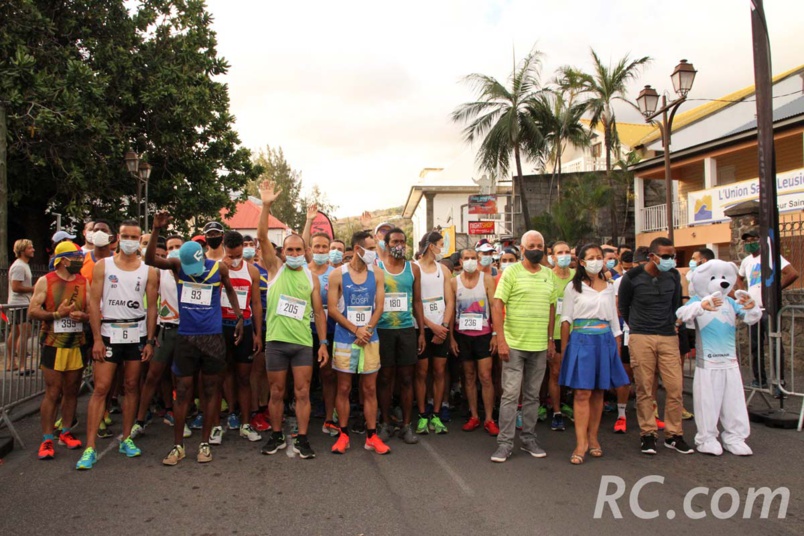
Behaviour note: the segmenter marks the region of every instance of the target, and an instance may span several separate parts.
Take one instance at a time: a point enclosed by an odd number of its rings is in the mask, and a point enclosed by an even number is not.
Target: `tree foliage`
[[[552,212],[546,212],[534,218],[533,225],[542,232],[548,240],[563,239],[573,246],[584,240],[598,240],[600,236],[600,224],[598,217],[600,209],[610,204],[612,196],[612,189],[606,184],[601,182],[598,175],[594,173],[573,176],[565,180],[563,193],[560,200],[553,204]]]
[[[216,214],[221,207],[234,207],[230,192],[243,191],[248,180],[256,176],[248,150],[241,148],[229,108],[228,86],[216,79],[227,73],[228,63],[216,53],[216,38],[203,0],[142,0],[133,5],[121,0],[85,0],[81,2],[55,2],[44,0],[19,0],[0,3],[0,20],[15,22],[0,26],[0,98],[8,108],[9,152],[9,200],[12,232],[25,230],[41,240],[47,234],[45,212],[58,212],[79,221],[87,217],[105,217],[116,221],[136,214],[136,182],[125,170],[124,155],[129,148],[139,153],[153,166],[149,187],[151,208],[169,208],[179,223]]]
[[[303,202],[302,195],[302,185],[301,172],[293,169],[287,161],[281,147],[274,148],[267,146],[253,158],[253,164],[260,169],[261,173],[255,180],[249,183],[247,190],[249,194],[259,197],[258,188],[259,183],[264,180],[273,180],[282,191],[281,195],[272,206],[272,214],[290,228],[298,231],[303,228],[306,217],[306,207]]]

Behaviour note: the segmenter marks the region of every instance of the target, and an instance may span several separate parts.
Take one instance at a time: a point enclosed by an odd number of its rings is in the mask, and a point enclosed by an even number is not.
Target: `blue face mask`
[[[173,249],[175,250],[170,251],[167,256],[169,258],[179,258],[179,250],[177,249]]]
[[[615,259],[611,259],[607,261],[606,262],[606,266],[609,270],[613,270],[617,265],[617,260]]]
[[[328,253],[323,253],[321,254],[314,254],[313,256],[313,260],[316,265],[320,266],[328,263],[330,258]]]
[[[386,248],[386,244],[385,240],[379,240],[378,243],[378,247],[382,250],[384,251]]]
[[[693,271],[697,268],[698,264],[696,261],[692,260],[689,263],[689,268]]]
[[[342,262],[343,260],[343,254],[341,251],[337,250],[331,250],[329,253],[329,258],[330,262],[334,264],[338,264]]]
[[[484,267],[487,267],[491,265],[493,261],[493,257],[491,256],[484,256],[480,258],[480,265]]]
[[[306,259],[304,255],[298,256],[286,256],[286,264],[289,268],[296,269],[301,267],[306,264]]]
[[[243,257],[247,260],[253,259],[256,255],[256,249],[252,247],[244,247],[243,250]]]
[[[565,255],[558,255],[557,258],[557,263],[558,267],[563,268],[568,268],[571,262],[571,255],[563,254]]]
[[[657,265],[658,269],[663,272],[666,272],[676,267],[676,259],[661,259],[660,257],[660,261]]]

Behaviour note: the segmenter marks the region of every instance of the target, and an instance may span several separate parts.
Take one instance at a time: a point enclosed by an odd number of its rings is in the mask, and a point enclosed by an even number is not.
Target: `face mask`
[[[590,260],[585,262],[586,264],[584,268],[587,273],[591,275],[595,275],[599,274],[603,267],[603,260]]]
[[[548,262],[551,267],[553,267],[555,266],[555,262],[552,255],[551,255],[547,257]]]
[[[179,251],[178,249],[174,249],[168,253],[167,258],[179,258]]]
[[[379,240],[378,243],[378,247],[382,250],[384,251],[386,248],[386,242],[383,240]]]
[[[480,265],[483,267],[487,267],[491,265],[494,259],[490,256],[484,256],[480,258]]]
[[[110,235],[100,230],[93,233],[93,242],[95,246],[100,247],[104,247],[110,244]]]
[[[139,250],[140,245],[138,240],[120,240],[120,248],[124,254],[130,255],[134,253]]]
[[[330,257],[328,253],[322,253],[320,254],[314,254],[313,257],[314,263],[319,266],[326,264],[329,262]]]
[[[500,270],[502,271],[516,263],[513,262],[501,262],[500,266]]]
[[[405,246],[401,245],[399,246],[395,246],[390,248],[390,254],[393,258],[398,259],[404,259],[406,250]]]
[[[77,261],[75,262],[70,262],[66,267],[68,273],[74,275],[79,274],[83,266],[83,262]]]
[[[531,264],[536,265],[540,264],[544,256],[544,250],[534,249],[532,250],[525,250],[524,253],[525,257]]]
[[[606,262],[606,267],[610,270],[612,270],[617,266],[618,262],[616,259],[611,259],[607,261]]]
[[[306,264],[306,259],[304,255],[298,256],[286,256],[286,264],[289,268],[296,269],[301,267]]]
[[[696,261],[692,260],[689,263],[689,268],[693,271],[697,268],[698,264]]]
[[[90,231],[85,234],[85,239],[87,244],[94,244],[94,232]]]
[[[241,258],[233,258],[235,259],[230,259],[231,267],[237,269],[241,264],[243,259]]]
[[[330,262],[334,264],[338,264],[342,262],[343,260],[343,254],[341,251],[337,250],[331,250],[329,253],[329,258]]]
[[[676,263],[675,259],[660,259],[657,265],[658,269],[663,272],[666,272],[676,267]]]
[[[207,245],[208,245],[210,249],[217,249],[222,243],[223,237],[221,236],[217,236],[219,237],[214,237],[206,238]]]
[[[469,259],[462,262],[463,271],[470,273],[474,273],[477,269],[478,264],[476,259]]]
[[[256,255],[256,249],[252,247],[244,247],[243,250],[243,256],[246,260],[250,260],[254,258]]]
[[[433,249],[433,252],[434,258],[436,262],[441,262],[439,261],[443,260],[443,254],[440,250],[437,254],[435,251],[435,249]]]
[[[571,263],[571,255],[563,254],[565,255],[558,255],[557,258],[557,263],[558,267],[563,268],[568,268]]]
[[[747,253],[752,254],[757,252],[760,251],[760,243],[758,242],[750,242],[752,243],[747,243],[744,245],[744,249]]]
[[[364,253],[359,256],[363,262],[367,265],[373,265],[377,257],[376,251],[368,250],[363,249]]]

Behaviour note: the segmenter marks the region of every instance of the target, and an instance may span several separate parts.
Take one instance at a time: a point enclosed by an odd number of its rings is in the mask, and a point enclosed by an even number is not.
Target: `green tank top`
[[[312,347],[312,334],[309,321],[312,308],[311,296],[313,288],[312,274],[307,267],[297,270],[286,269],[283,265],[273,282],[269,282],[265,314],[266,322],[266,342],[283,342]]]
[[[410,262],[406,262],[403,271],[396,275],[389,273],[381,261],[378,266],[383,269],[385,278],[385,289],[384,312],[376,327],[380,329],[395,329],[410,328],[414,326],[412,310],[414,276]]]

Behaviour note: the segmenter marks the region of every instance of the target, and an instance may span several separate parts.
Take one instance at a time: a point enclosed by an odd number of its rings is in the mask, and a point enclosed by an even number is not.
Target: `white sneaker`
[[[258,432],[252,428],[250,424],[242,424],[239,429],[240,437],[248,439],[251,442],[255,442],[261,440],[262,436]]]
[[[192,436],[192,432],[188,425],[185,422],[183,436],[184,438],[188,438]]]
[[[209,444],[218,445],[222,444],[223,428],[220,426],[214,426],[211,431],[209,440]]]
[[[130,437],[131,439],[135,439],[140,436],[144,435],[144,430],[142,426],[136,423],[131,427]]]

